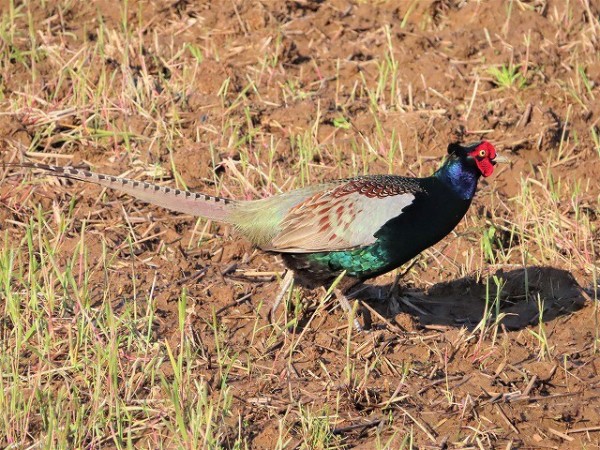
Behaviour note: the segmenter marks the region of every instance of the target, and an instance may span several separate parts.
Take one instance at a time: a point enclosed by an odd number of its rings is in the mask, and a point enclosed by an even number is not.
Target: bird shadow
[[[388,295],[392,285],[373,287],[357,293],[352,297],[363,301],[370,308],[387,320],[394,322],[395,317],[402,312],[410,314],[423,326],[444,326],[474,328],[485,318],[498,322],[510,330],[519,330],[531,325],[554,320],[559,317],[570,314],[582,308],[586,301],[583,289],[574,278],[570,272],[552,267],[534,266],[506,271],[501,269],[486,276],[471,276],[436,284],[426,290],[413,290]],[[365,314],[367,323],[369,314]]]

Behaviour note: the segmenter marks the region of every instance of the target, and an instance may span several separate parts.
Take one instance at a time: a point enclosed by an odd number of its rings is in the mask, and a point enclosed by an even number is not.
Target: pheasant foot
[[[411,303],[410,298],[414,299],[415,300],[419,300],[419,298],[410,294],[411,293],[405,293],[405,294],[398,296],[394,296],[394,298],[416,312],[423,316],[429,315],[431,314],[416,305],[412,302]]]

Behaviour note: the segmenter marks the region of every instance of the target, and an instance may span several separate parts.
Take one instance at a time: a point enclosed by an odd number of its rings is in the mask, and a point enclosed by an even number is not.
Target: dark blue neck
[[[467,200],[471,200],[474,196],[480,174],[479,170],[474,166],[469,166],[460,159],[456,157],[451,157],[435,172],[434,176],[441,180],[448,186],[462,199]]]

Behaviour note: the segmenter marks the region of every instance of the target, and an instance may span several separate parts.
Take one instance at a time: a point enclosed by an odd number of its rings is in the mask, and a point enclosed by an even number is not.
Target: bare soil
[[[401,1],[397,2],[129,1],[126,9],[111,2],[46,2],[27,6],[31,16],[16,19],[26,29],[31,20],[46,51],[63,53],[65,65],[81,46],[104,45],[103,58],[96,52],[83,69],[91,84],[107,83],[101,113],[114,130],[132,132],[131,140],[116,132],[107,138],[94,137],[86,117],[98,112],[77,103],[71,74],[61,77],[57,57],[38,60],[35,80],[19,60],[2,69],[3,111],[0,115],[0,135],[6,142],[3,160],[13,160],[19,148],[69,156],[52,162],[93,165],[94,170],[152,180],[152,164],[164,166],[167,185],[184,181],[190,190],[241,198],[257,198],[301,185],[301,139],[319,143],[308,167],[310,183],[361,172],[365,167],[355,143],[375,143],[369,173],[389,172],[387,143],[402,141],[402,154],[394,157],[393,173],[425,176],[441,162],[448,141],[486,138],[513,161],[482,182],[469,216],[452,235],[424,255],[400,282],[399,291],[412,294],[410,304],[386,297],[396,274],[381,277],[362,295],[361,320],[368,320],[372,331],[348,337],[346,318],[332,301],[323,311],[317,308],[322,292],[300,291],[301,321],[286,334],[274,335],[268,324],[269,303],[277,293],[283,267],[277,257],[258,251],[224,225],[203,223],[79,183],[47,182],[26,190],[16,189],[22,178],[8,177],[0,185],[1,217],[6,246],[23,238],[17,222],[26,222],[36,203],[48,210],[67,208],[74,195],[73,228],[57,246],[57,265],[64,267],[79,248],[81,221],[86,219],[90,302],[95,309],[110,301],[116,315],[134,299],[145,312],[148,293],[154,292],[152,340],[180,345],[178,300],[184,287],[188,290],[186,336],[198,351],[193,375],[210,383],[211,395],[218,395],[221,373],[213,366],[215,325],[239,360],[253,363],[232,367],[228,379],[234,398],[222,444],[225,448],[241,424],[248,448],[274,448],[283,416],[292,431],[288,448],[307,446],[297,415],[301,405],[316,411],[338,411],[330,426],[335,446],[353,448],[399,447],[409,433],[416,448],[600,448],[600,391],[597,290],[595,282],[599,244],[600,156],[589,133],[600,121],[599,3],[592,1]],[[555,213],[571,223],[587,223],[591,232],[585,244],[553,235],[563,253],[552,262],[531,236],[525,244],[511,234],[511,223],[519,223],[512,200],[523,194],[523,179],[548,180],[578,185],[578,193],[553,201]],[[387,90],[385,100],[371,102],[364,86],[375,90],[390,47],[397,66],[398,92]],[[476,328],[486,313],[485,294],[496,290],[495,277],[504,284],[499,311],[505,315],[493,332]],[[516,64],[528,82],[522,87],[503,88],[484,66]],[[486,260],[479,237],[492,224],[496,224],[498,262]],[[247,167],[264,167],[269,148],[275,148],[270,179]],[[107,272],[97,269],[105,244],[116,256]],[[44,425],[34,411],[29,430],[32,443]],[[548,192],[534,185],[532,197],[545,206]],[[188,42],[203,50],[199,62],[186,49]],[[142,113],[131,99],[138,88],[140,104],[153,104]],[[367,377],[346,378],[349,363]],[[543,326],[550,350],[544,351],[537,336]],[[96,30],[100,19],[112,33],[99,36]],[[72,130],[88,130],[87,138],[72,138]],[[130,245],[128,220],[139,240]],[[136,445],[148,446],[151,439],[142,433]],[[579,70],[583,70],[591,87],[584,87]],[[127,39],[122,37],[124,16],[127,20]],[[32,352],[30,368],[41,363]],[[178,131],[167,138],[169,122]],[[204,241],[190,248],[203,232]],[[352,126],[339,126],[341,116]],[[137,87],[125,82],[137,78]],[[164,374],[172,376],[165,361]]]

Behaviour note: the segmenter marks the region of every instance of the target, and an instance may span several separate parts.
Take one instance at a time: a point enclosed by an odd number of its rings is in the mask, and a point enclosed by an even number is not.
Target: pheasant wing
[[[331,189],[317,193],[296,205],[286,214],[280,224],[280,231],[264,249],[280,252],[304,253],[326,251],[341,251],[373,244],[376,240],[375,234],[385,223],[401,214],[415,199],[415,193],[420,191],[419,184],[413,179],[394,176],[370,176],[356,178]]]

